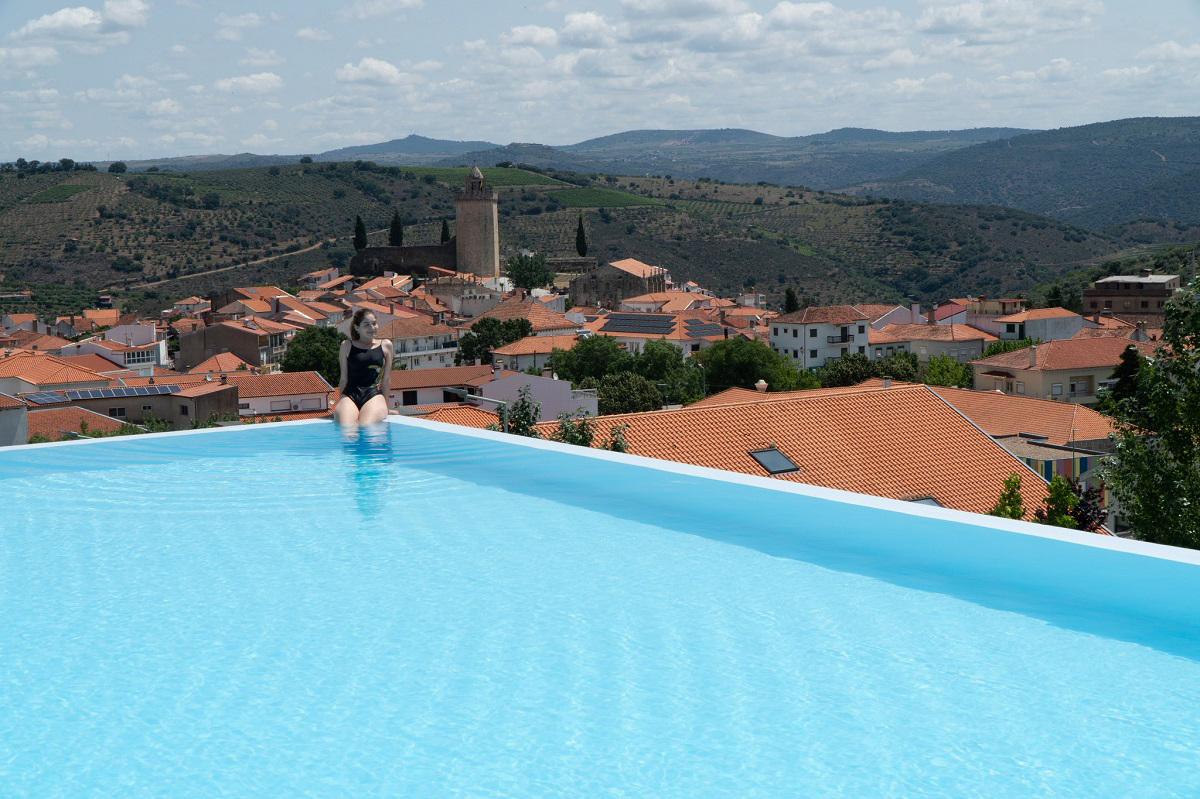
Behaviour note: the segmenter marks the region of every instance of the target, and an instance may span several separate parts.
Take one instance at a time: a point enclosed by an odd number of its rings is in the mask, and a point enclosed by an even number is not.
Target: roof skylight
[[[798,471],[799,467],[786,456],[776,446],[758,450],[747,453],[752,457],[771,474],[778,474]]]

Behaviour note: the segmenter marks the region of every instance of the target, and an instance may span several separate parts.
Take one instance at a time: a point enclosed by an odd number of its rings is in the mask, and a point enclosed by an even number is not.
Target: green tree
[[[936,355],[930,357],[922,374],[922,382],[928,385],[969,388],[973,385],[973,372],[969,366],[948,355]]]
[[[1122,352],[1119,362],[1108,379],[1117,381],[1110,387],[1102,388],[1099,393],[1096,409],[1110,416],[1117,416],[1120,412],[1121,403],[1128,403],[1136,397],[1141,373],[1145,360],[1136,346],[1131,344]],[[1127,416],[1139,413],[1135,405],[1126,409]]]
[[[783,313],[793,313],[801,309],[800,300],[794,288],[789,285],[785,291]]]
[[[1141,368],[1134,396],[1119,403],[1113,454],[1102,467],[1104,479],[1118,505],[1121,516],[1137,538],[1167,545],[1200,548],[1200,281],[1194,281],[1165,305],[1163,334],[1154,357]]]
[[[332,386],[337,387],[340,378],[339,353],[340,344],[347,337],[332,327],[319,327],[312,326],[303,329],[296,333],[286,349],[280,366],[283,372],[317,371]]]
[[[1079,501],[1070,512],[1076,523],[1076,528],[1083,531],[1094,532],[1102,528],[1107,519],[1107,513],[1101,501],[1101,491],[1098,487],[1082,485],[1078,481],[1071,479],[1071,485],[1072,489]]]
[[[881,377],[885,376],[901,382],[918,382],[920,371],[919,362],[915,353],[901,351],[891,353],[875,362],[877,375]]]
[[[822,386],[827,388],[855,385],[865,380],[878,376],[877,366],[875,362],[870,361],[866,355],[861,353],[848,353],[836,359],[827,363],[816,370],[816,374]]]
[[[990,356],[1025,348],[1042,343],[1040,339],[1033,339],[1027,338],[1018,340],[999,340],[991,343],[985,348],[981,357],[985,358]]]
[[[540,403],[530,399],[530,389],[527,384],[518,390],[518,399],[507,406],[507,421],[509,434],[534,438],[541,438],[535,426],[540,422],[541,410]],[[487,429],[495,431],[503,430],[499,424],[488,425]]]
[[[605,415],[646,411],[661,409],[663,404],[662,395],[652,382],[632,371],[621,371],[606,375],[600,381],[597,392],[599,414]]]
[[[221,196],[216,192],[207,192],[202,196],[201,201],[202,207],[207,210],[215,210],[221,207]]]
[[[1077,529],[1077,522],[1073,514],[1079,503],[1079,498],[1070,482],[1060,475],[1055,475],[1050,482],[1048,493],[1043,501],[1043,505],[1034,510],[1034,521],[1041,524],[1073,529]]]
[[[633,369],[632,357],[612,338],[607,336],[590,336],[579,341],[569,350],[555,350],[550,357],[549,366],[560,378],[568,381],[577,386],[589,377],[597,381],[603,379],[606,375],[621,371],[629,371]]]
[[[532,334],[532,325],[528,319],[516,318],[502,321],[489,317],[485,317],[472,324],[470,331],[460,336],[458,350],[455,356],[456,364],[471,364],[477,359],[484,364],[490,364],[493,358],[492,354],[493,350]]]
[[[388,241],[389,246],[398,247],[403,246],[404,235],[403,224],[398,210],[395,210],[390,224]]]
[[[111,162],[107,169],[107,172],[117,174],[125,173],[128,168],[126,163],[121,161]]]
[[[511,256],[507,262],[507,274],[514,286],[524,289],[540,288],[554,281],[554,272],[548,267],[544,254],[522,255]]]
[[[445,245],[450,241],[451,237],[448,221],[443,218],[442,223],[440,242]]]
[[[299,159],[299,163],[304,165],[313,164],[313,159],[309,156],[304,156]]]
[[[578,221],[576,235],[576,251],[580,257],[586,257],[588,250],[588,246],[582,218],[582,213],[578,217]]]
[[[764,342],[737,337],[719,341],[695,355],[704,368],[707,393],[712,394],[732,387],[753,388],[759,380],[766,380],[770,391],[786,391],[804,387],[811,387],[815,380],[810,374],[799,372],[788,358],[775,352]],[[802,385],[802,381],[807,381],[810,385]]]
[[[585,413],[576,418],[572,418],[571,414],[564,412],[558,416],[559,426],[548,436],[549,440],[580,446],[590,447],[593,441],[595,432],[591,414]]]
[[[661,392],[666,402],[690,403],[703,398],[703,370],[698,362],[684,354],[681,348],[663,339],[652,339],[645,342],[641,351],[632,358],[633,370],[653,383]]]
[[[625,432],[629,427],[628,423],[620,425],[614,425],[610,427],[609,436],[603,447],[606,450],[623,453],[628,451],[628,443],[625,438]]]
[[[1020,475],[1012,472],[1003,482],[1003,488],[997,501],[989,515],[1005,518],[1018,519],[1024,518],[1025,512],[1022,495],[1020,491],[1022,481]]]
[[[360,251],[364,249],[368,246],[367,230],[361,216],[356,215],[355,219],[353,239],[353,246],[356,251]]]

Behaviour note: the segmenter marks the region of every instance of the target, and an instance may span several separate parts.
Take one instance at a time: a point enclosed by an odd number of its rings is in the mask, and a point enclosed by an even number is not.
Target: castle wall
[[[360,276],[380,276],[385,270],[403,274],[409,274],[415,271],[421,272],[426,268],[432,266],[458,271],[458,261],[456,252],[455,239],[447,243],[437,245],[393,247],[369,247],[357,252],[350,262],[349,273]]]

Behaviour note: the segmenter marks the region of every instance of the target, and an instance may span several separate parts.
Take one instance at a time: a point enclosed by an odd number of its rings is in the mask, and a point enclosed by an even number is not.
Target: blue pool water
[[[0,451],[0,797],[688,797],[1200,797],[1200,664],[1187,614],[1156,618],[1153,602],[1073,601],[1073,590],[1013,568],[1011,579],[932,553],[926,567],[861,546],[797,545],[835,526],[797,497],[395,424],[371,436],[345,440],[323,422]],[[1087,548],[1050,542],[1063,585],[1074,586],[1070,554]],[[1195,566],[1166,564],[1162,585],[1196,585]],[[874,509],[873,525],[903,532],[910,520]],[[1021,549],[1012,532],[961,533],[999,538],[996,552]],[[1086,570],[1120,575],[1101,552]]]

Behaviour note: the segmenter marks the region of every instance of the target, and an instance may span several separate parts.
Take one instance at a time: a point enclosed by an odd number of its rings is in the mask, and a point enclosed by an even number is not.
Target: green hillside
[[[895,178],[862,183],[849,193],[894,197],[923,202],[1006,206],[1102,229],[1145,216],[1171,221],[1200,223],[1200,211],[1193,176],[1200,167],[1200,117],[1129,119],[1024,135],[985,143],[946,153]]]

